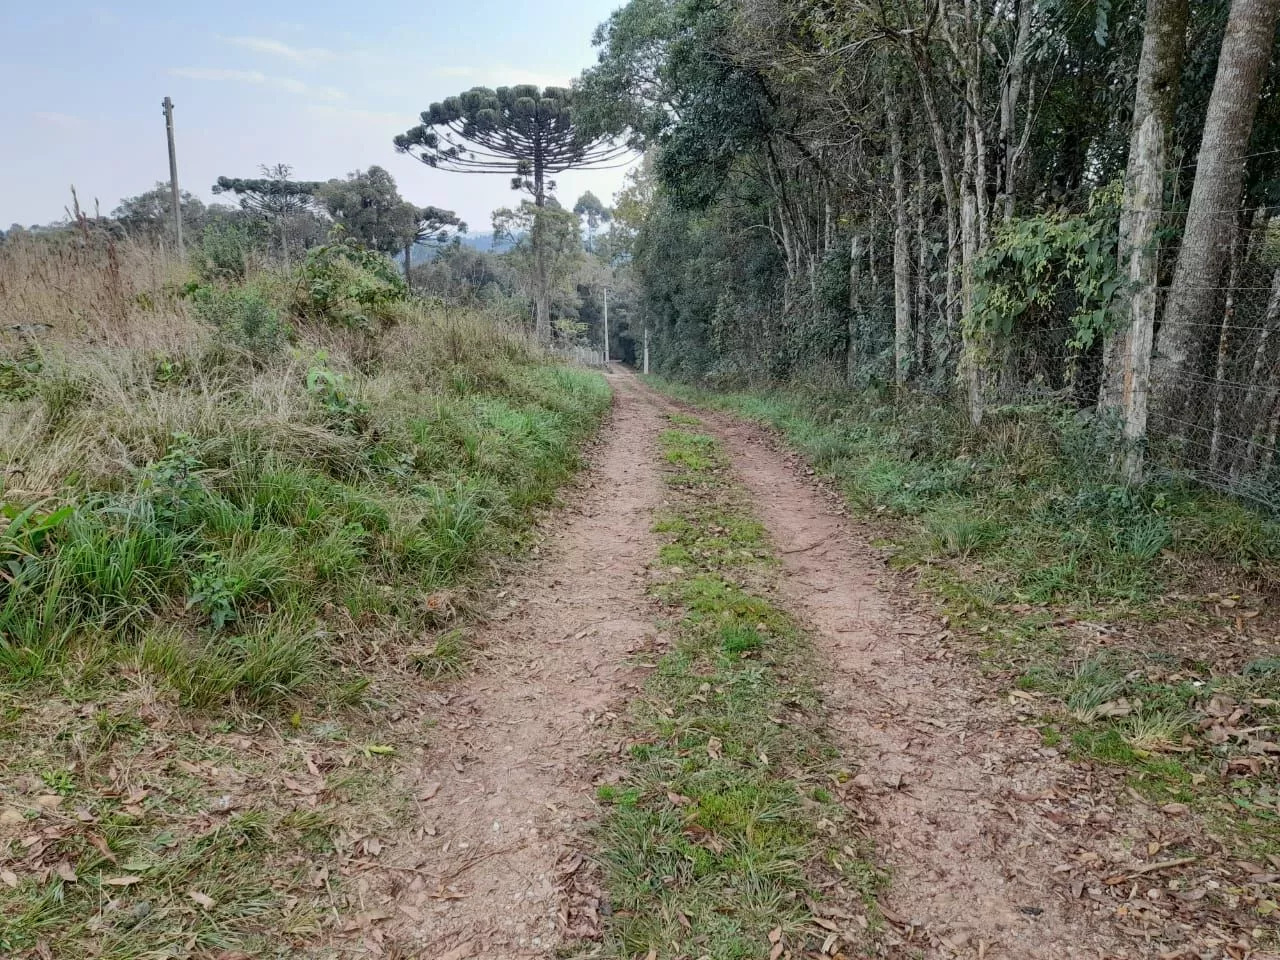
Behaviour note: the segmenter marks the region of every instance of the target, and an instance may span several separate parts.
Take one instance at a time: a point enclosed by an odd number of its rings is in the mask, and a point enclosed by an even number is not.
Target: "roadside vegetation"
[[[605,812],[598,836],[612,916],[606,928],[606,950],[615,957],[702,955],[720,958],[760,958],[863,945],[877,916],[871,906],[882,881],[851,813],[837,801],[851,777],[823,733],[823,714],[812,683],[811,651],[802,629],[770,599],[769,577],[775,565],[762,529],[730,477],[724,453],[714,438],[696,430],[697,420],[676,416],[661,440],[672,504],[655,526],[665,541],[660,558],[665,575],[655,589],[670,639],[626,722],[630,749],[622,779],[599,789]]]
[[[372,922],[348,880],[356,862],[377,859],[377,834],[404,813],[402,802],[381,792],[399,762],[403,724],[426,683],[456,673],[466,656],[466,631],[453,622],[476,585],[527,542],[535,513],[569,477],[610,399],[601,377],[550,363],[523,339],[477,313],[449,311],[414,300],[391,261],[341,237],[314,247],[291,266],[256,259],[250,233],[214,224],[183,266],[150,246],[101,236],[84,220],[77,232],[9,240],[0,250],[0,285],[25,318],[0,344],[0,952],[12,957],[290,956],[366,935]]]
[[[1116,786],[1175,817],[1196,816],[1204,829],[1185,832],[1168,857],[1232,858],[1230,892],[1211,895],[1265,925],[1277,910],[1268,879],[1280,865],[1280,809],[1274,775],[1280,744],[1280,662],[1275,655],[1280,568],[1280,524],[1249,505],[1170,475],[1135,488],[1122,483],[1096,428],[1053,406],[995,409],[977,431],[961,415],[933,402],[838,390],[802,389],[717,393],[660,381],[670,394],[768,424],[841,492],[853,512],[889,552],[890,561],[936,601],[951,634],[1042,736],[1044,744],[1114,777]]]

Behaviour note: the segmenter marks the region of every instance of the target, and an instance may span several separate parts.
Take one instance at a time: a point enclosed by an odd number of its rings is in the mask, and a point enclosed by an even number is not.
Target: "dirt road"
[[[395,893],[397,941],[410,957],[550,957],[582,920],[566,892],[592,807],[596,759],[608,736],[608,711],[622,709],[643,678],[632,654],[654,643],[654,624],[645,586],[658,549],[650,530],[663,493],[655,442],[673,405],[624,372],[614,372],[615,408],[583,480],[529,574],[494,600],[501,608],[481,632],[482,663],[448,693],[426,760],[411,788],[420,799],[421,835],[406,864],[411,876]],[[1002,705],[983,700],[966,665],[951,658],[938,639],[940,627],[912,613],[883,578],[883,565],[831,502],[753,427],[714,416],[704,421],[725,443],[783,564],[778,590],[801,621],[812,627],[832,730],[850,765],[859,771],[857,796],[892,882],[883,904],[892,925],[884,945],[890,956],[1033,958],[1139,956],[1117,950],[1084,908],[1053,883],[1056,829],[1036,800],[1050,797],[1063,761],[1041,750],[1035,733],[1015,724]]]

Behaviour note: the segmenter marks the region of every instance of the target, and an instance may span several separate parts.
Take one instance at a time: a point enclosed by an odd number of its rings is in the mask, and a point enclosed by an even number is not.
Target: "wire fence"
[[[1146,455],[1150,470],[1184,476],[1280,513],[1280,273],[1280,208],[1243,208],[1214,215],[1220,226],[1216,251],[1222,272],[1214,283],[1183,286],[1196,292],[1197,312],[1179,319],[1183,359],[1176,363],[1160,362],[1173,332],[1165,322],[1186,221],[1185,210],[1164,214],[1161,226],[1152,373],[1147,401]],[[1050,308],[1016,329],[1000,372],[998,392],[1006,399],[1020,400],[1049,393],[1067,396],[1082,410],[1097,401],[1104,374],[1100,342],[1080,346],[1071,318],[1079,304],[1066,288]]]

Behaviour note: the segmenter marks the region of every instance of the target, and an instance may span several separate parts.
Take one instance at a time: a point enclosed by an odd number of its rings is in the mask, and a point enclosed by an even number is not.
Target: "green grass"
[[[817,949],[825,935],[812,921],[808,899],[869,900],[883,881],[832,796],[846,776],[823,732],[822,713],[811,682],[811,654],[804,634],[770,598],[766,579],[771,566],[765,535],[728,479],[724,455],[713,437],[687,430],[692,418],[680,418],[678,428],[662,433],[662,451],[674,504],[655,527],[666,539],[662,560],[680,571],[655,589],[669,614],[673,647],[658,662],[631,714],[629,757],[623,782],[599,790],[605,814],[597,833],[613,915],[607,925],[606,952],[619,957],[682,955],[733,958],[769,957],[771,932],[779,931],[788,950]]]
[[[0,956],[19,958],[284,957],[355,936],[342,928],[355,912],[345,869],[360,837],[393,836],[409,809],[393,788],[401,757],[421,744],[422,691],[465,672],[472,652],[456,619],[481,585],[532,542],[534,520],[579,466],[579,453],[611,402],[602,376],[557,365],[481,317],[438,316],[405,304],[380,332],[303,330],[290,350],[277,338],[255,354],[221,336],[192,333],[178,318],[158,360],[154,336],[140,332],[140,346],[51,344],[43,357],[0,358],[0,457],[17,468],[0,477]],[[259,285],[290,297],[296,286],[268,276]]]

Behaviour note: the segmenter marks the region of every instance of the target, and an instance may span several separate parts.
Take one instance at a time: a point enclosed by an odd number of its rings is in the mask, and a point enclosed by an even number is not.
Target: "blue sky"
[[[289,163],[301,179],[326,179],[377,163],[391,171],[407,199],[457,210],[475,231],[488,230],[491,210],[516,200],[504,177],[441,173],[393,150],[391,137],[417,123],[417,114],[431,102],[475,85],[566,83],[594,60],[590,33],[623,0],[540,0],[533,2],[402,0],[166,3],[144,0],[115,4],[0,2],[0,90],[0,184],[0,227],[60,219],[74,183],[84,206],[99,200],[104,211],[168,178],[161,99],[174,98],[180,185],[208,201],[217,175],[254,176],[259,164]],[[558,196],[571,203],[583,189],[594,189],[606,202],[621,183],[623,170],[570,173],[560,178]]]

